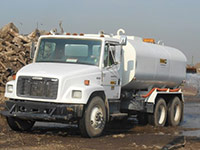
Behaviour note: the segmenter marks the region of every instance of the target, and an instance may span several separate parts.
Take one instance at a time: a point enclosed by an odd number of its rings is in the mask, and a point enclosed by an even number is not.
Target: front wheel
[[[96,137],[101,135],[105,127],[106,121],[106,110],[104,102],[101,97],[97,96],[93,97],[86,108],[86,109],[83,116],[79,121],[79,128],[82,135],[82,136],[87,137]]]
[[[155,109],[153,114],[149,114],[148,116],[149,118],[149,122],[151,125],[158,126],[165,126],[165,125],[167,118],[167,108],[165,100],[163,98],[159,98],[156,104]]]
[[[31,130],[31,129],[33,126],[35,122],[34,121],[26,120],[18,119],[20,118],[7,117],[7,122],[10,128],[15,131],[27,131]]]
[[[172,126],[176,126],[180,124],[179,123],[181,122],[182,113],[183,113],[182,109],[183,111],[183,106],[179,98],[178,97],[174,97],[174,99],[169,102],[168,109],[168,124]]]

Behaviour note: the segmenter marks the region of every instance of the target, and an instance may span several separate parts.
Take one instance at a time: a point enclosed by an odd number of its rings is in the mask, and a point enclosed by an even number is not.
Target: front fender
[[[104,91],[104,88],[102,86],[98,85],[91,85],[87,86],[83,85],[74,85],[69,88],[68,89],[65,93],[64,96],[63,96],[61,101],[65,102],[63,103],[83,104],[87,104],[88,100],[89,100],[90,96],[93,92],[100,91]],[[73,90],[77,90],[82,91],[82,97],[80,98],[72,98],[72,92]]]

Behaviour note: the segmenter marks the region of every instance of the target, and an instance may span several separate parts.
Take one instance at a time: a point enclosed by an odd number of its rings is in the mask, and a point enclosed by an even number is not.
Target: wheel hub
[[[104,125],[104,119],[102,109],[98,107],[94,107],[91,112],[90,122],[92,127],[95,129],[98,129],[103,127]]]

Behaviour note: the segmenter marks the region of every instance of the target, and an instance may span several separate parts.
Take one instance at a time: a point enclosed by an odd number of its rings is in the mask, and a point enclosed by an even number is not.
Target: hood
[[[57,78],[72,77],[75,75],[79,75],[86,74],[94,72],[98,72],[99,70],[100,69],[96,66],[87,65],[77,64],[58,63],[57,63],[32,63],[22,68],[17,74],[17,76],[35,76],[40,77]]]

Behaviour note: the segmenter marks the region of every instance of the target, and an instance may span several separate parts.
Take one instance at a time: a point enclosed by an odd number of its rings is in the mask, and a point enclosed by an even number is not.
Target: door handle
[[[118,79],[118,85],[120,85],[120,79]]]

